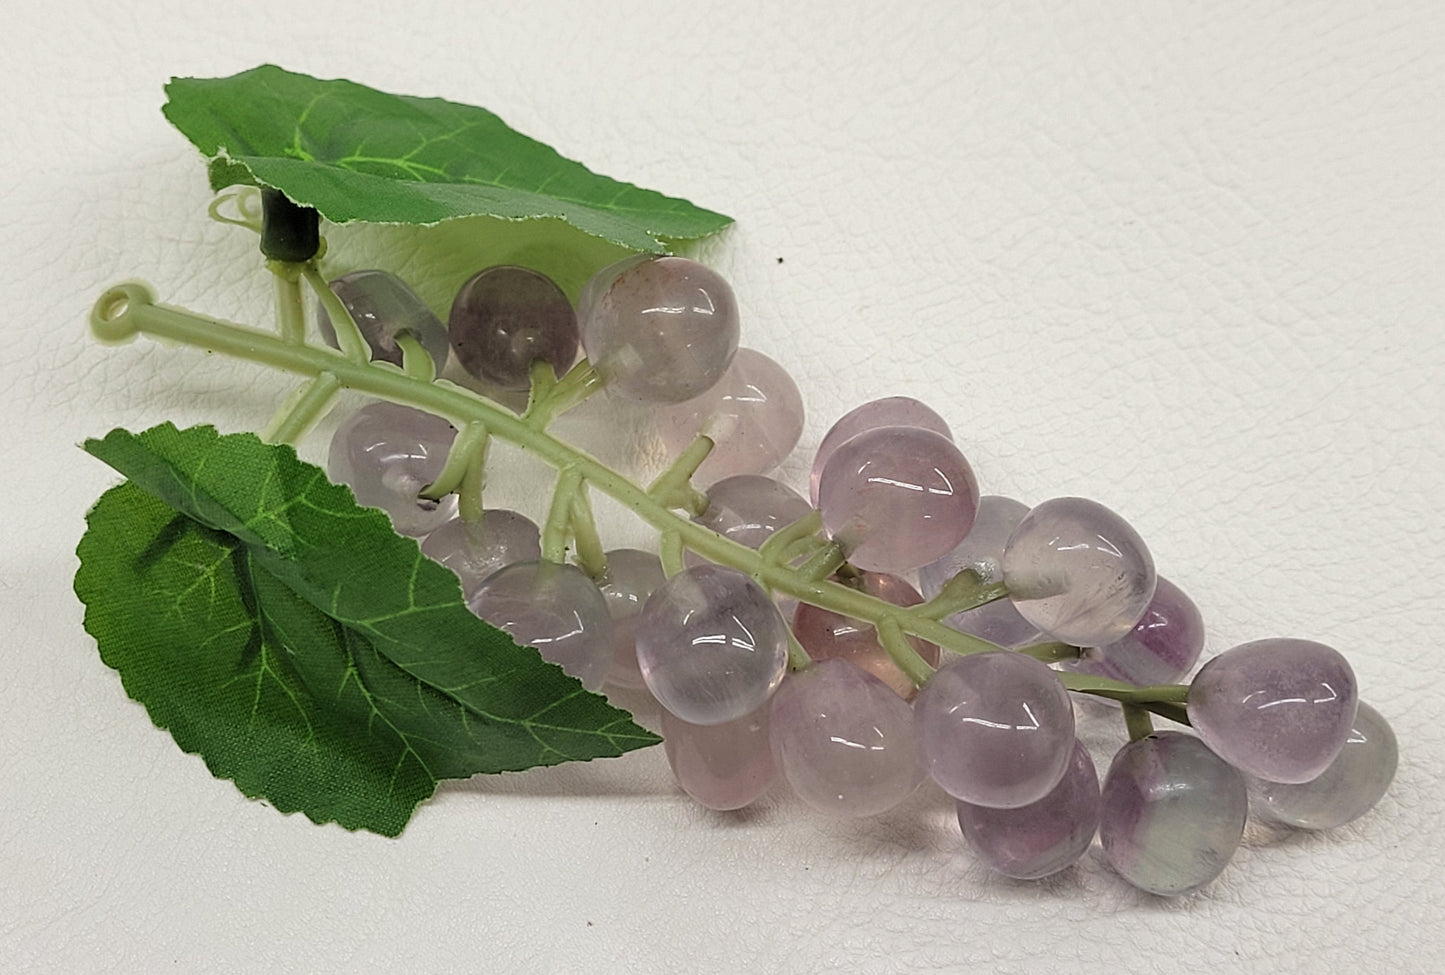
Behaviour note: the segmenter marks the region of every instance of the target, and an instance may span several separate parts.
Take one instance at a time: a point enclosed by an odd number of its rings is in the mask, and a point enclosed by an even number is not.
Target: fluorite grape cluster
[[[607,393],[652,406],[653,431],[680,467],[670,495],[712,543],[687,543],[670,559],[632,548],[587,557],[578,525],[576,565],[546,547],[560,505],[553,503],[547,527],[503,508],[463,517],[454,495],[428,500],[457,434],[443,419],[384,402],[367,406],[342,423],[332,443],[329,471],[457,574],[469,607],[595,690],[607,685],[649,692],[661,706],[667,758],[683,791],[716,811],[743,808],[782,783],[807,805],[828,816],[872,816],[900,806],[926,782],[953,798],[963,840],[985,864],[1010,877],[1033,880],[1070,867],[1099,840],[1100,855],[1126,882],[1158,896],[1203,889],[1230,861],[1252,805],[1259,817],[1307,829],[1332,828],[1364,814],[1385,794],[1397,765],[1397,744],[1386,720],[1359,699],[1355,674],[1339,652],[1309,639],[1249,641],[1210,659],[1184,688],[1207,643],[1203,615],[1183,589],[1156,574],[1154,557],[1136,530],[1101,502],[1064,496],[1032,505],[980,491],[977,477],[946,422],[922,402],[900,395],[870,401],[840,418],[820,441],[805,496],[770,474],[795,447],[805,426],[798,388],[775,361],[739,345],[738,301],[717,273],[683,258],[637,256],[598,272],[573,305],[555,284],[525,267],[483,268],[457,294],[446,328],[398,278],[380,271],[353,272],[333,284],[377,358],[400,364],[417,347],[441,369],[449,349],[460,367],[497,390],[524,390],[544,362],[558,378],[572,370],[580,347]],[[1123,703],[1130,735],[1100,777],[1082,742],[1071,689]],[[1151,730],[1145,711],[1186,721],[1195,733]]]

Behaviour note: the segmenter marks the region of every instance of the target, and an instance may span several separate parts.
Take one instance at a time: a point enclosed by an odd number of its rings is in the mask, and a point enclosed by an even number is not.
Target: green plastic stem
[[[581,487],[583,476],[576,466],[568,465],[559,469],[548,514],[541,535],[541,555],[544,560],[559,563],[564,562],[566,557],[566,544],[571,526],[572,499]]]
[[[295,443],[317,422],[340,388],[340,383],[334,373],[323,372],[298,387],[281,405],[260,436],[267,443]]]
[[[365,364],[370,360],[370,348],[350,312],[312,262],[303,266],[302,274],[327,313],[343,355],[354,363]],[[287,368],[278,364],[256,360],[277,368]]]
[[[279,332],[283,340],[291,344],[299,345],[305,341],[305,313],[298,272],[294,270],[295,266],[270,262],[275,284],[275,299]]]
[[[587,484],[582,482],[572,498],[570,520],[574,541],[576,563],[596,582],[606,575],[607,565],[604,549],[596,527]]]
[[[445,380],[423,383],[389,364],[358,359],[327,348],[288,344],[269,332],[205,317],[177,307],[157,304],[150,288],[134,282],[114,286],[99,298],[90,316],[93,331],[101,341],[124,342],[139,334],[215,352],[309,378],[331,372],[341,386],[446,417],[459,426],[480,422],[492,435],[525,450],[562,473],[559,477],[575,477],[617,501],[661,534],[663,566],[681,569],[681,545],[711,561],[750,574],[769,590],[875,626],[893,619],[902,631],[960,655],[1004,649],[952,629],[914,608],[902,608],[833,581],[763,559],[762,554],[682,517],[625,476],[528,423],[504,407]],[[1183,716],[1187,687],[1172,685],[1143,689],[1103,678],[1061,673],[1059,678],[1068,688],[1142,704],[1158,714]],[[571,508],[567,498],[554,499],[546,557],[562,556]],[[841,562],[841,553],[832,546],[813,563]],[[308,265],[307,280],[320,276]]]
[[[1153,723],[1149,711],[1137,705],[1129,704],[1124,704],[1122,709],[1128,735],[1131,742],[1143,739],[1154,733]]]

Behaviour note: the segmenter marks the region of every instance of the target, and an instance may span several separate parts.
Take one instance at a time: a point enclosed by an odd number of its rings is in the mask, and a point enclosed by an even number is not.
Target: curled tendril
[[[262,229],[261,193],[254,187],[240,187],[221,194],[212,201],[208,208],[208,217],[218,222],[243,227],[259,234]],[[233,205],[237,216],[229,216],[221,212],[223,207],[229,203]]]

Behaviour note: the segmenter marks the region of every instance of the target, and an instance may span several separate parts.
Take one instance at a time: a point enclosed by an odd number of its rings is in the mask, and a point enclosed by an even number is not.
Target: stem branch
[[[275,282],[275,299],[279,332],[283,341],[297,345],[305,342],[305,316],[303,298],[299,280],[300,271],[297,265],[289,265],[269,261]]]
[[[929,678],[934,670],[912,647],[898,621],[890,616],[877,623],[876,630],[880,643],[893,661],[915,686],[922,686]]]
[[[340,388],[340,382],[332,372],[321,372],[301,386],[283,402],[261,435],[261,439],[268,443],[295,443],[318,419]]]
[[[694,516],[702,515],[706,510],[708,503],[706,496],[691,486],[691,478],[714,447],[714,443],[709,437],[699,434],[673,461],[663,473],[657,477],[647,490],[648,496],[670,509],[682,509]]]
[[[541,535],[541,554],[543,559],[560,564],[565,561],[566,543],[571,525],[572,500],[582,484],[582,474],[576,467],[570,465],[560,469],[555,485],[550,508]]]
[[[585,482],[581,482],[572,499],[570,517],[575,546],[576,562],[595,581],[601,580],[608,568],[603,546],[596,528],[588,487]]]
[[[302,266],[302,274],[326,311],[334,330],[339,348],[348,359],[359,364],[366,364],[370,359],[370,348],[350,312],[320,273],[314,262],[309,262]],[[153,306],[158,308],[166,306]]]

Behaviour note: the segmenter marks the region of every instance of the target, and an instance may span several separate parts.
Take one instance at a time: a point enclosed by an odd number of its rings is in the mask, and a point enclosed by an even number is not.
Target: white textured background
[[[1445,9],[1437,3],[1189,3],[787,4],[517,4],[249,3],[217,14],[174,0],[127,5],[9,0],[0,77],[0,279],[6,484],[0,502],[0,970],[23,972],[475,972],[1440,971],[1445,874],[1440,634],[1445,456]],[[1228,872],[1201,894],[1169,902],[1133,892],[1092,854],[1064,875],[1033,886],[995,879],[967,856],[937,792],[877,821],[831,823],[776,795],[748,816],[707,815],[673,790],[659,749],[616,761],[444,786],[398,841],[318,827],[247,800],[155,729],[99,660],[68,585],[85,508],[114,477],[73,445],[114,425],[213,421],[230,430],[261,425],[282,384],[253,370],[143,343],[103,350],[83,328],[90,303],[107,284],[133,275],[154,282],[164,299],[240,320],[265,321],[268,286],[244,233],[209,223],[202,163],[158,112],[168,76],[229,74],[264,61],[391,90],[478,103],[592,168],[732,214],[739,224],[702,254],[732,278],[745,310],[744,338],[796,372],[812,415],[786,473],[797,483],[831,419],[866,398],[907,392],[949,417],[989,493],[1094,496],[1133,520],[1164,571],[1196,597],[1211,627],[1208,654],[1266,635],[1303,635],[1339,646],[1403,744],[1397,784],[1376,812],[1330,835],[1284,834],[1252,827]],[[1105,723],[1087,731],[1100,762],[1124,736]]]

